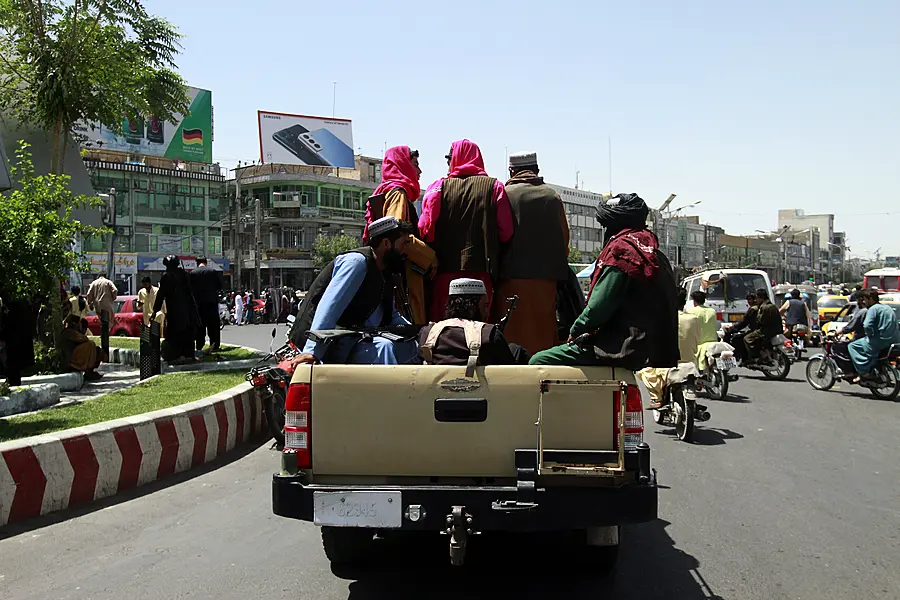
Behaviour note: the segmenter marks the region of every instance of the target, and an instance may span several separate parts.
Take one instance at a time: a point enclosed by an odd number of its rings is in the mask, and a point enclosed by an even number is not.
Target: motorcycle
[[[785,380],[790,372],[791,361],[785,348],[786,337],[780,334],[770,338],[768,347],[762,349],[758,358],[754,359],[745,359],[738,362],[738,366],[751,370],[762,372],[765,378],[771,380]],[[733,332],[729,330],[719,331],[725,342],[732,345],[743,344],[743,334],[739,332]]]
[[[272,350],[277,329],[273,328],[269,354],[260,360],[245,376],[245,380],[250,382],[262,404],[268,428],[279,449],[284,447],[285,405],[287,390],[295,368],[291,359],[302,351],[290,341],[276,350]],[[276,364],[267,364],[272,358],[276,359]]]
[[[738,380],[738,376],[728,373],[737,367],[737,362],[734,356],[734,347],[724,342],[715,342],[706,345],[705,352],[705,368],[696,379],[696,391],[705,393],[711,398],[717,400],[724,400],[727,396],[729,383]]]
[[[658,425],[670,426],[674,428],[678,439],[689,443],[693,441],[694,427],[696,421],[705,422],[711,418],[706,406],[698,404],[695,399],[684,394],[685,389],[694,385],[699,373],[694,363],[681,363],[676,367],[670,370],[668,374],[664,393],[669,401],[658,409],[652,411],[654,420]]]
[[[867,388],[876,399],[893,400],[900,394],[900,372],[897,367],[900,362],[900,344],[894,344],[888,349],[882,352],[872,372],[872,377],[859,380],[858,385]],[[839,378],[848,383],[856,385],[853,380],[857,374],[856,371],[844,372],[835,358],[835,345],[837,338],[832,335],[828,335],[824,343],[825,353],[811,357],[806,367],[806,379],[813,388],[820,391],[827,391],[831,389]],[[841,362],[852,364],[846,356]]]
[[[224,329],[225,326],[229,324],[234,324],[234,315],[229,309],[226,303],[221,300],[218,305],[219,310],[220,326],[220,330]]]
[[[805,351],[807,343],[808,331],[807,326],[799,325],[794,327],[791,335],[791,339],[785,341],[785,347],[791,355],[794,362],[798,362],[802,360],[802,356]]]

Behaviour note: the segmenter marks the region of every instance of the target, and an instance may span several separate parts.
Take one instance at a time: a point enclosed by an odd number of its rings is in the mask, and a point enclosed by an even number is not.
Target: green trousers
[[[534,354],[529,361],[528,365],[581,365],[590,366],[599,364],[596,355],[592,346],[588,346],[584,348],[567,344],[562,344]]]

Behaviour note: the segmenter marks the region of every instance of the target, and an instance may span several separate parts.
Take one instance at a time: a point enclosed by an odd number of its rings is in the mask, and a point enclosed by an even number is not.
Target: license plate
[[[314,524],[322,526],[383,528],[400,528],[402,518],[402,497],[400,491],[366,491],[364,492],[314,492]]]
[[[725,358],[720,357],[715,360],[718,370],[728,370],[733,369],[737,367],[736,361],[733,357]]]
[[[729,321],[730,322],[734,323],[735,322],[739,322],[744,318],[744,314],[741,314],[733,313],[728,315]]]

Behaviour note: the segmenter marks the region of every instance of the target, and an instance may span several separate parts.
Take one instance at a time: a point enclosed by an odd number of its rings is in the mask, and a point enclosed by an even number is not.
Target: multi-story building
[[[94,188],[98,193],[108,193],[111,188],[115,188],[116,220],[115,257],[116,283],[122,293],[136,293],[142,277],[149,276],[156,285],[164,269],[162,258],[170,254],[179,255],[186,268],[192,269],[197,256],[207,255],[212,265],[227,272],[231,267],[222,252],[222,220],[225,215],[225,179],[217,164],[183,162],[151,156],[132,155],[96,149],[85,149],[83,157]],[[95,278],[97,272],[106,270],[108,235],[84,239],[81,246],[91,263],[92,271],[81,275],[82,288]]]
[[[676,216],[668,217],[657,210],[652,210],[651,214],[653,230],[659,241],[660,248],[674,266],[678,266],[688,270],[703,266],[707,261],[707,227],[701,224],[698,216]]]
[[[581,262],[590,262],[598,256],[603,246],[603,229],[595,218],[597,204],[608,195],[554,184],[548,184],[559,194],[563,204],[570,231],[570,246],[580,251],[582,255]]]
[[[717,244],[715,250],[710,253],[711,262],[719,266],[727,268],[751,268],[765,271],[771,279],[776,279],[779,275],[779,266],[781,262],[782,248],[779,242],[759,237],[729,235],[721,232],[717,237]]]
[[[381,180],[381,159],[357,156],[355,169],[268,164],[237,168],[235,179],[228,182],[230,199],[224,224],[226,256],[236,263],[231,286],[252,289],[286,285],[303,290],[308,289],[317,272],[313,259],[313,249],[317,235],[346,235],[362,240],[366,201]],[[259,239],[256,239],[256,199],[260,206]],[[261,282],[254,281],[258,256]]]
[[[841,247],[835,245],[834,214],[807,214],[801,209],[785,209],[778,212],[778,227],[779,231],[787,230],[794,233],[818,230],[817,237],[818,237],[815,270],[825,275],[825,279],[831,278],[832,264],[836,258],[839,263],[843,253]]]

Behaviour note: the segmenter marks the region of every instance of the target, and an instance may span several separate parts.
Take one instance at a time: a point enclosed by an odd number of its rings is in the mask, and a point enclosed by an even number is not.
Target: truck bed
[[[310,475],[318,483],[363,482],[377,483],[398,478],[516,478],[515,450],[523,448],[546,448],[558,450],[613,451],[616,447],[616,392],[621,384],[635,385],[632,372],[608,367],[528,366],[493,366],[477,368],[476,376],[467,380],[464,367],[412,365],[384,366],[320,365],[296,369],[292,383],[310,383],[312,468]]]

